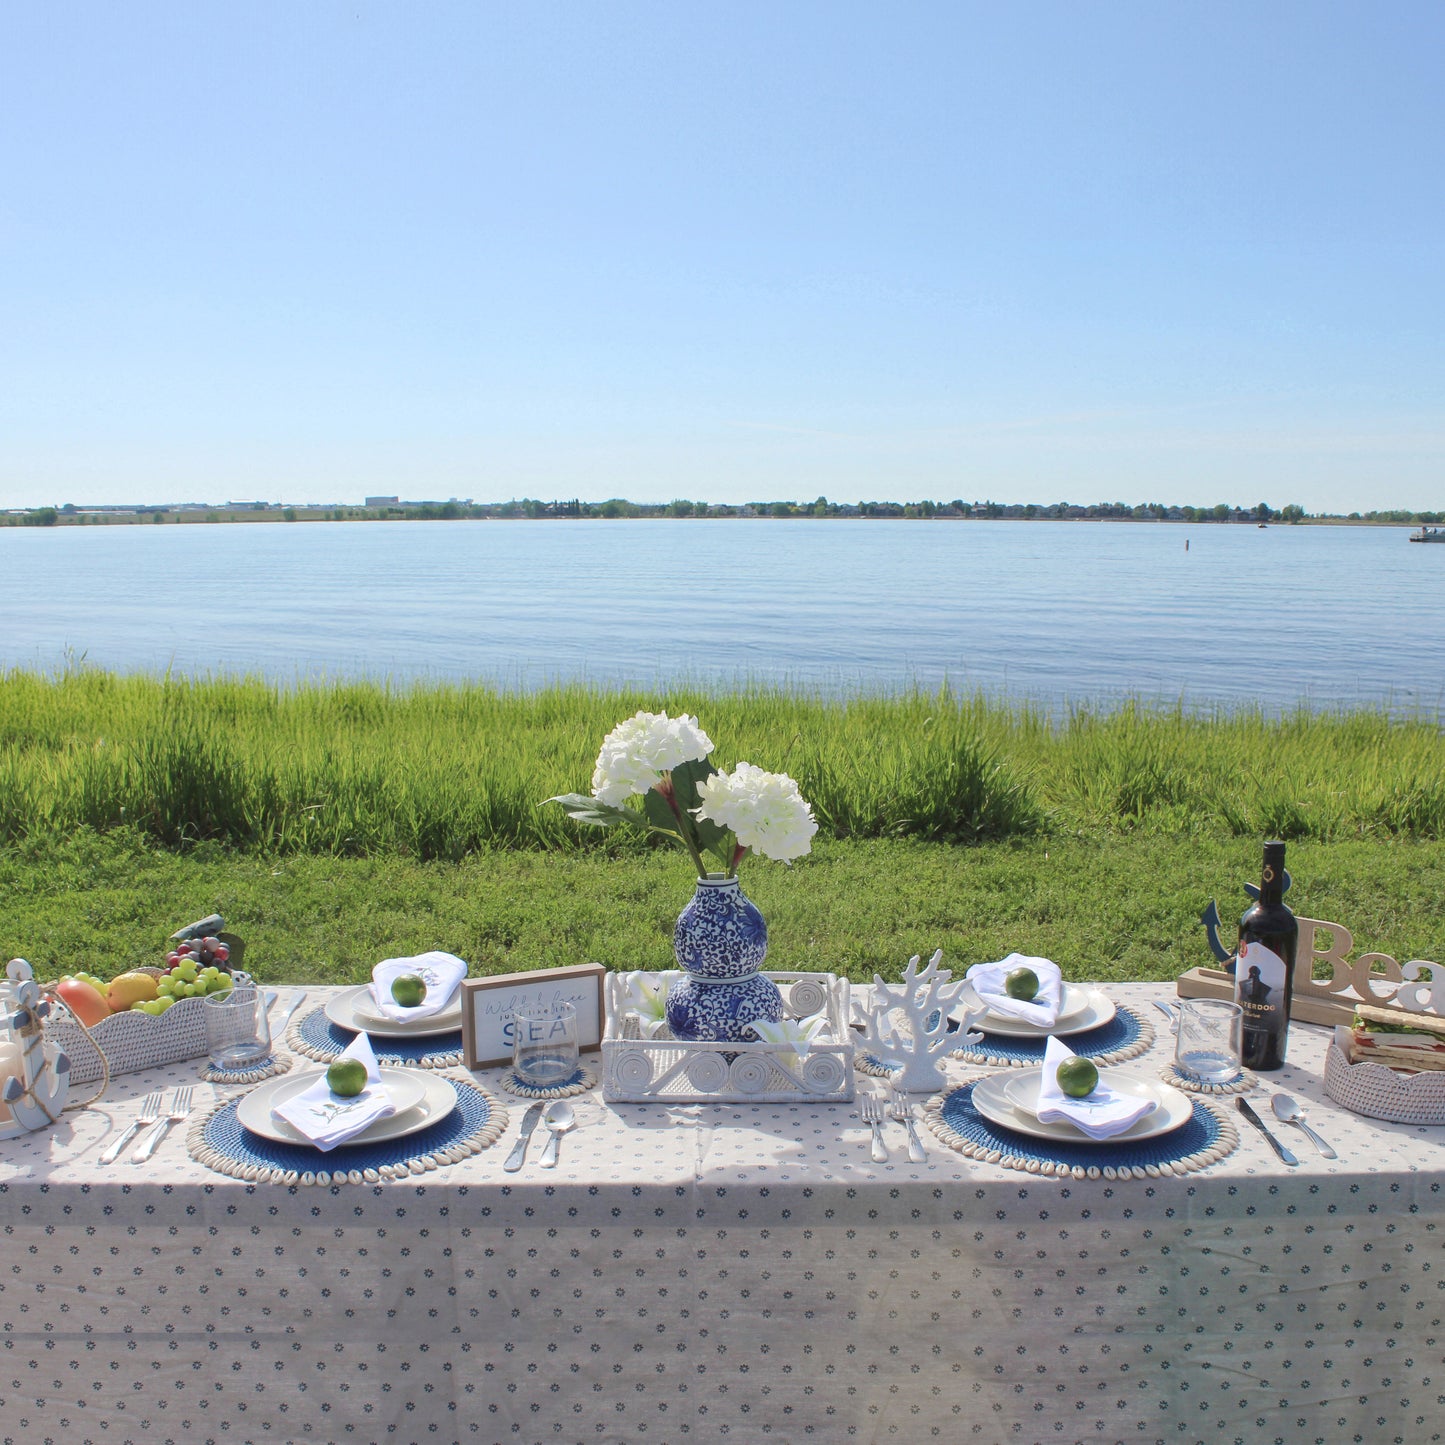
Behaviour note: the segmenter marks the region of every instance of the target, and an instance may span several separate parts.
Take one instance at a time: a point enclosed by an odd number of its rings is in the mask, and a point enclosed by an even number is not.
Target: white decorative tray
[[[1373,1060],[1350,1065],[1339,1041],[1332,1041],[1326,1057],[1324,1086],[1331,1099],[1355,1113],[1392,1122],[1423,1125],[1445,1125],[1445,1072],[1399,1073]],[[1341,1028],[1336,1032],[1348,1035],[1348,1030]]]
[[[626,975],[613,971],[606,979],[606,1029],[602,1042],[603,1073],[602,1092],[606,1101],[631,1103],[814,1102],[848,1102],[854,1098],[853,1041],[848,1023],[850,1014],[849,982],[830,974],[771,972],[764,974],[780,987],[786,1018],[803,1019],[822,1014],[828,1022],[831,1040],[811,1044],[804,1052],[788,1044],[695,1042],[628,1037]]]
[[[112,1076],[205,1056],[207,1049],[202,996],[177,1000],[164,1013],[154,1016],[131,1010],[113,1014],[93,1026],[88,1039],[67,1009],[55,1006],[45,1026],[46,1040],[65,1050],[71,1062],[70,1081],[81,1084],[99,1080],[104,1072],[96,1045],[103,1049]],[[236,981],[250,983],[249,976],[237,971]]]

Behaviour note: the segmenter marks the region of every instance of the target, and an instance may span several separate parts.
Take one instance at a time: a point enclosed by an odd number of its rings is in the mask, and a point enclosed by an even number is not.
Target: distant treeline
[[[678,498],[668,503],[636,503],[619,497],[600,501],[524,499],[487,503],[453,499],[444,502],[370,498],[364,506],[337,504],[284,506],[279,503],[249,502],[211,506],[190,503],[82,508],[72,505],[0,512],[0,525],[22,526],[396,520],[454,520],[672,518],[848,518],[945,520],[1124,520],[1196,524],[1341,522],[1426,525],[1445,523],[1445,512],[1397,509],[1347,513],[1310,513],[1294,502],[1278,508],[1262,501],[1249,508],[1226,504],[1028,503],[950,500],[836,502],[821,495],[812,502],[773,500],[730,505]]]

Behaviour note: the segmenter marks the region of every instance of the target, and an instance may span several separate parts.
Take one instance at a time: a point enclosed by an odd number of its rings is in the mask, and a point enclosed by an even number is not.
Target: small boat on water
[[[1418,531],[1410,534],[1408,540],[1413,543],[1433,542],[1440,543],[1445,543],[1445,527],[1431,527],[1422,525]]]

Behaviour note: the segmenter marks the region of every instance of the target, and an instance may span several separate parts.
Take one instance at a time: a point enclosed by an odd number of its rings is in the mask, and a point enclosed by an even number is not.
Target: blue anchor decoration
[[[15,1009],[7,1021],[12,1035],[22,1044],[22,1075],[8,1078],[0,1095],[10,1110],[11,1120],[0,1127],[0,1137],[11,1137],[51,1126],[59,1119],[69,1088],[70,1059],[61,1050],[46,1058],[43,1022],[52,1009],[35,982],[30,965],[24,959],[13,959],[7,965],[7,975],[14,987]]]
[[[1211,951],[1224,970],[1232,973],[1236,954],[1225,948],[1218,936],[1220,919],[1215,900],[1211,899],[1200,917],[1200,921],[1205,927]],[[1253,901],[1258,901],[1260,894],[1259,884],[1246,882],[1243,886],[1245,892]],[[1289,872],[1285,869],[1282,892],[1287,892],[1292,882]]]

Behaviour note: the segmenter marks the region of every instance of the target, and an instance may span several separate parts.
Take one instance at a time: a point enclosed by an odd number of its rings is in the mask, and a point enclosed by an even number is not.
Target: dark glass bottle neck
[[[1265,844],[1260,890],[1260,902],[1266,904],[1279,904],[1282,900],[1285,866],[1285,843],[1277,841],[1272,841]]]

